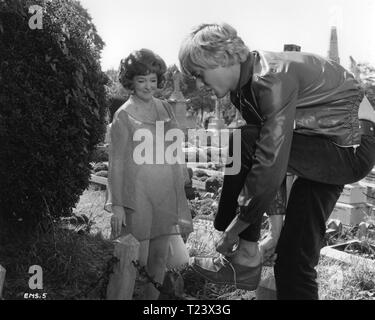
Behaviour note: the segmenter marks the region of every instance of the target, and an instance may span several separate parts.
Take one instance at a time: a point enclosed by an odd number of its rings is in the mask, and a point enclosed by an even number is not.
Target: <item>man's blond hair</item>
[[[226,23],[221,23],[219,24],[202,24],[193,28],[192,32],[184,39],[179,52],[179,58],[181,69],[185,74],[193,75],[200,70],[211,69],[221,66],[228,66],[245,61],[249,52],[248,48],[237,34],[237,32],[233,27]]]

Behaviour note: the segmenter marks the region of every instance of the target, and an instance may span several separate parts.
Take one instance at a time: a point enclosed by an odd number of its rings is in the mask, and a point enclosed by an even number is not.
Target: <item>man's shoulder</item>
[[[262,66],[263,74],[270,73],[292,73],[302,69],[320,68],[327,63],[329,60],[317,54],[306,52],[289,51],[281,52],[277,52],[265,51],[260,53],[260,60],[263,65]]]
[[[257,72],[254,72],[252,84],[254,87],[261,86],[264,84],[270,85],[283,81],[293,82],[297,83],[301,77],[305,77],[309,75],[313,76],[320,73],[325,69],[325,65],[330,62],[326,59],[313,53],[292,51],[282,52],[261,51],[259,54],[259,60]]]
[[[299,84],[299,75],[301,71],[298,66],[303,55],[295,54],[290,55],[283,52],[272,52],[268,51],[266,52],[261,52],[258,64],[258,68],[254,71],[250,85],[247,89],[250,89],[258,99],[265,100],[272,96],[282,96],[287,95],[298,90]]]
[[[284,51],[280,52],[270,51],[259,51],[259,55],[262,57],[263,56],[266,60],[271,62],[274,61],[286,62],[290,61],[301,62],[307,62],[310,60],[327,61],[328,59],[314,53],[297,51]]]

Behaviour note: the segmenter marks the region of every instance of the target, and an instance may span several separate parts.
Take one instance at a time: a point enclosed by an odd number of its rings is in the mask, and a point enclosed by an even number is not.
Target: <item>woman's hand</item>
[[[224,255],[225,256],[230,256],[234,254],[235,248],[238,244],[239,239],[238,235],[234,235],[228,232],[223,232],[219,240],[216,245],[216,251]]]
[[[122,226],[126,226],[126,218],[125,211],[124,207],[120,206],[112,206],[112,212],[113,214],[111,218],[112,238],[117,238],[121,233]]]

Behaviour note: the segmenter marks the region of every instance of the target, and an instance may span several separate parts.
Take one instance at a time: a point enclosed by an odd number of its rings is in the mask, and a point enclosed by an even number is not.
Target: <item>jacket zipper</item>
[[[243,98],[248,105],[249,106],[250,106],[252,110],[256,115],[259,119],[262,125],[264,124],[264,119],[260,115],[249,101],[244,97],[245,98]],[[239,96],[240,100],[239,98],[241,108],[241,110],[243,105],[242,100],[242,94],[240,91],[240,98]],[[248,106],[246,105],[245,105],[243,106]]]

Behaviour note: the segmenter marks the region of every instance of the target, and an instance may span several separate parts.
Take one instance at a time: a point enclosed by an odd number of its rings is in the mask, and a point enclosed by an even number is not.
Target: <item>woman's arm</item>
[[[121,110],[115,114],[110,131],[111,141],[109,155],[108,189],[108,200],[106,206],[109,207],[113,214],[111,218],[112,236],[116,237],[120,235],[122,226],[126,226],[126,221],[125,208],[127,204],[123,192],[126,169],[125,171],[125,160],[126,152],[129,152],[127,144],[129,136],[127,125],[127,118],[126,111]]]

